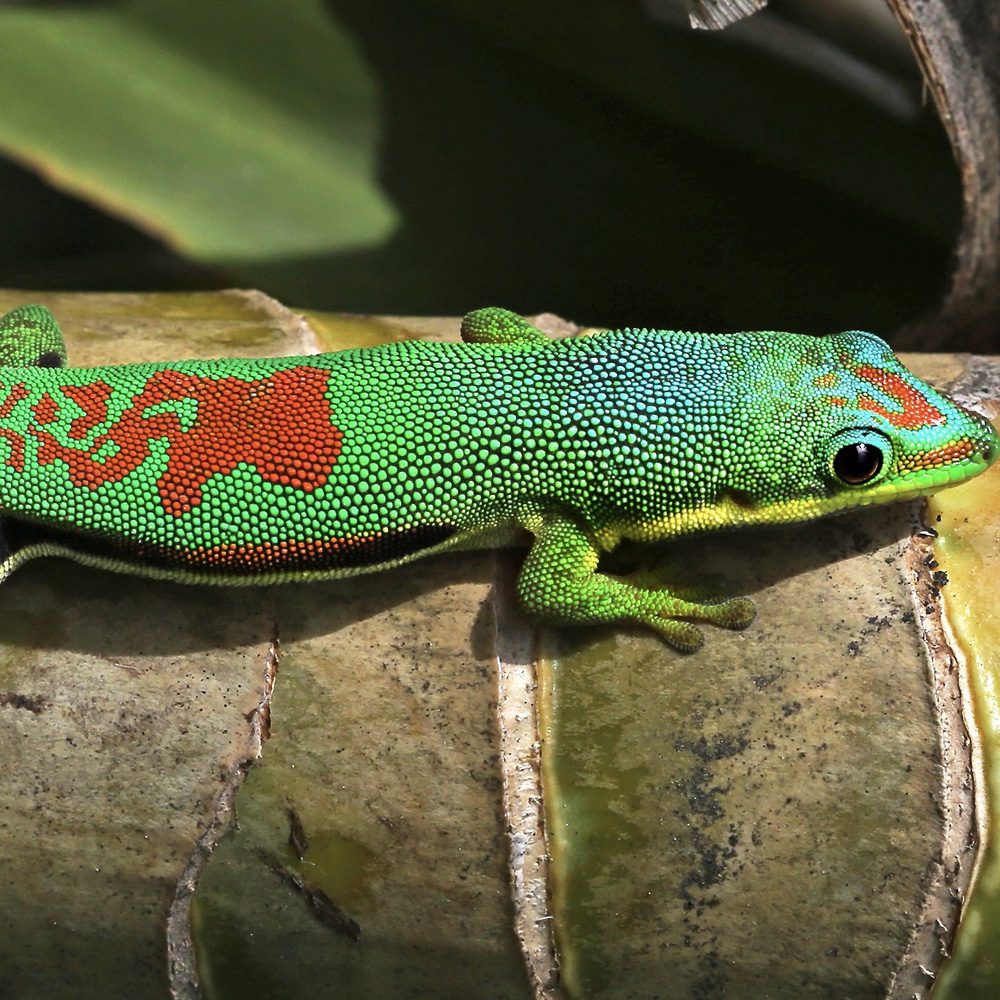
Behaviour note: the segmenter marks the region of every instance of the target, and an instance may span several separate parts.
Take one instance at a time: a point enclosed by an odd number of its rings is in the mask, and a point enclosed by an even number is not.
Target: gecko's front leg
[[[526,610],[540,619],[555,624],[588,625],[621,621],[634,621],[655,629],[668,643],[685,652],[697,650],[703,643],[702,631],[687,619],[694,619],[734,629],[746,628],[754,619],[756,612],[753,601],[743,597],[713,603],[689,601],[677,596],[666,587],[646,588],[597,571],[599,552],[591,538],[572,520],[564,515],[540,514],[524,519],[525,526],[536,536],[518,580],[519,596]]]

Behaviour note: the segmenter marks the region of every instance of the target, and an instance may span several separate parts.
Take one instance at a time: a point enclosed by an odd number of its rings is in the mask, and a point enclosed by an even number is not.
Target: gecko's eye
[[[879,479],[891,466],[893,453],[891,441],[882,433],[870,428],[850,428],[835,434],[827,445],[827,460],[830,477],[837,484],[855,487],[869,484]]]
[[[837,477],[843,482],[849,485],[861,485],[875,477],[881,470],[883,462],[882,450],[866,442],[861,441],[841,447],[833,458],[833,469]]]

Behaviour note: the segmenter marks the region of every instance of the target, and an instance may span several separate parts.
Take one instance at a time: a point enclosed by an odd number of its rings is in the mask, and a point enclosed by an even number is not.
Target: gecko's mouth
[[[998,449],[991,443],[987,443],[974,450],[968,457],[948,465],[936,468],[915,469],[911,472],[905,472],[893,482],[884,482],[872,488],[867,495],[855,494],[847,501],[865,505],[876,503],[915,499],[944,488],[958,485],[986,471],[996,458]]]
[[[884,479],[873,485],[852,487],[844,486],[826,495],[818,494],[771,502],[758,500],[748,490],[730,486],[721,491],[715,501],[689,510],[622,524],[617,538],[628,538],[644,541],[666,540],[690,534],[761,525],[774,525],[800,522],[848,511],[854,508],[914,500],[947,487],[958,485],[985,471],[1000,455],[1000,447],[995,436],[975,442],[960,460],[932,468],[919,468],[907,473],[897,469],[891,480]]]

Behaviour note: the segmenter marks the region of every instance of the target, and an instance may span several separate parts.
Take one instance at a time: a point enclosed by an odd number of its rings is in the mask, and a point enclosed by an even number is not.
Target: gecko
[[[644,581],[601,571],[599,560],[623,541],[662,542],[723,529],[801,521],[861,506],[920,497],[982,473],[1000,453],[997,433],[986,418],[963,408],[906,370],[881,338],[860,330],[822,336],[775,332],[707,334],[628,328],[554,340],[513,312],[487,307],[464,316],[460,342],[405,341],[310,356],[69,367],[59,324],[45,307],[27,304],[0,317],[0,582],[32,557],[62,556],[105,569],[198,584],[263,584],[345,577],[395,567],[434,553],[531,541],[516,585],[523,608],[538,621],[566,625],[630,622],[650,627],[673,647],[692,652],[704,642],[696,621],[742,630],[754,620],[755,604],[747,597],[710,600],[662,580]]]

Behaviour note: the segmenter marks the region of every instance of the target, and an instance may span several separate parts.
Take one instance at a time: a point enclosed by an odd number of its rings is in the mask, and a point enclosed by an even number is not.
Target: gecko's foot
[[[723,586],[721,579],[703,577],[695,583],[685,584],[669,582],[678,569],[675,563],[662,559],[650,564],[643,565],[619,579],[630,587],[653,596],[656,622],[650,622],[671,644],[684,649],[696,649],[703,643],[700,631],[692,626],[679,629],[664,629],[661,623],[668,619],[685,618],[709,623],[734,630],[742,629],[750,625],[756,618],[756,606],[749,597],[729,598],[719,594]]]
[[[461,338],[468,343],[473,343],[503,345],[545,342],[549,339],[545,333],[530,324],[519,315],[510,311],[496,307],[485,307],[467,313],[461,323]]]
[[[690,618],[735,630],[746,629],[756,618],[756,606],[752,600],[745,597],[726,599],[713,602],[689,602],[675,597],[671,598],[669,610],[665,609],[647,619],[643,619],[645,624],[651,625],[669,644],[684,652],[694,652],[702,646],[704,640],[701,630],[690,622],[678,619]]]
[[[702,632],[693,622],[703,621],[731,629],[742,629],[755,618],[755,606],[748,597],[711,601],[688,600],[663,583],[661,574],[653,587],[636,586],[636,576],[622,577],[595,572],[599,558],[597,547],[582,529],[569,519],[553,514],[524,524],[537,535],[519,576],[518,591],[522,605],[528,613],[554,624],[592,624],[621,621],[639,622],[653,629],[669,644],[685,652],[697,650],[703,643]]]

